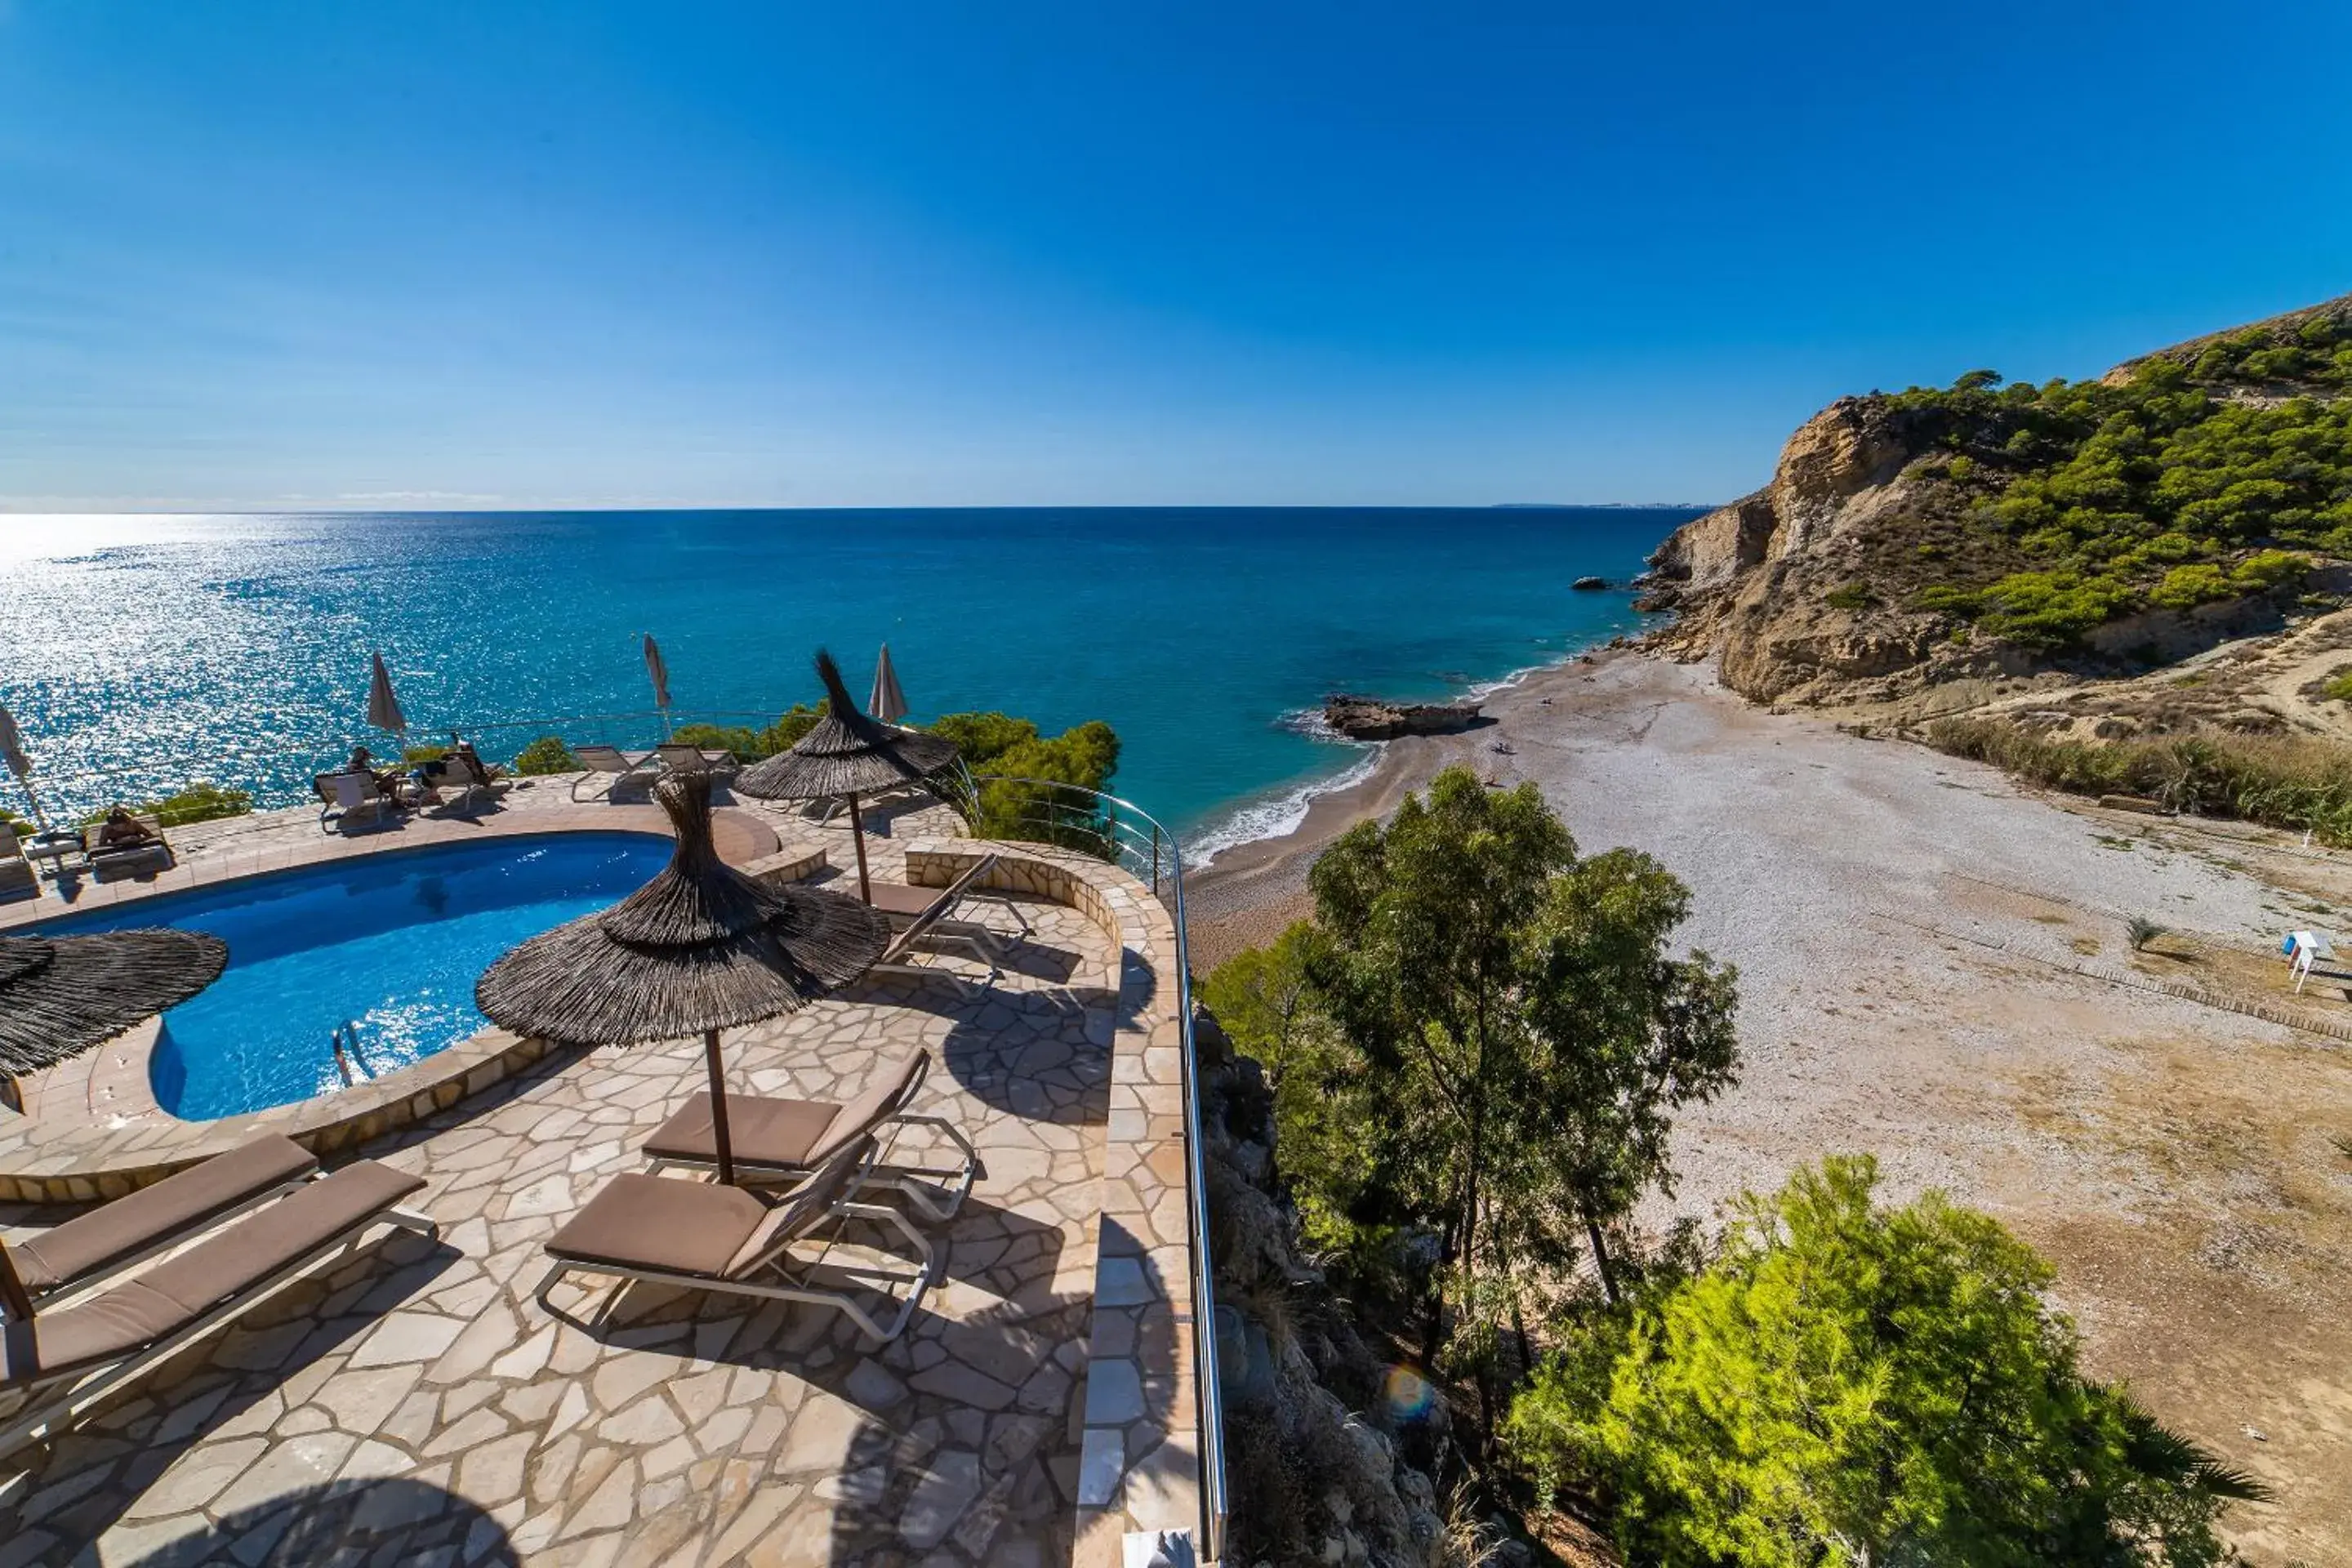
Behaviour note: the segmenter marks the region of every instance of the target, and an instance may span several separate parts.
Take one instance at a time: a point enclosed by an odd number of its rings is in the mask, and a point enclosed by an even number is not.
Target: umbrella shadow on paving
[[[403,1563],[426,1558],[437,1550],[455,1549],[450,1560],[493,1568],[518,1568],[522,1559],[500,1523],[471,1500],[440,1487],[410,1479],[346,1480],[299,1489],[226,1515],[214,1524],[151,1551],[131,1562],[128,1568],[194,1568],[233,1562],[253,1568],[306,1568],[319,1563],[364,1561],[372,1552],[390,1549]]]
[[[22,1503],[0,1515],[0,1541],[38,1529],[59,1543],[33,1560],[66,1562],[115,1524],[173,1463],[212,1434],[274,1394],[321,1358],[352,1349],[401,1305],[428,1291],[462,1257],[449,1243],[402,1231],[284,1291],[215,1334],[206,1335],[125,1388],[94,1414],[37,1451]],[[219,1558],[156,1559],[160,1562],[214,1562]],[[305,1559],[280,1556],[264,1560],[289,1563]]]
[[[1099,1125],[1107,1119],[1111,1061],[1110,1048],[1087,1037],[1088,1013],[1099,1018],[1103,1009],[1084,992],[1003,992],[992,996],[989,1008],[951,1012],[952,1025],[938,1047],[942,1064],[962,1092],[991,1109],[1031,1121],[1087,1126]]]
[[[943,1327],[936,1342],[950,1352],[953,1381],[931,1374],[943,1399],[929,1399],[919,1386],[897,1405],[868,1419],[848,1445],[848,1465],[863,1464],[871,1504],[834,1513],[826,1563],[845,1566],[902,1552],[915,1556],[950,1542],[967,1548],[979,1563],[1068,1562],[1073,1545],[1075,1488],[1085,1426],[1095,1421],[1120,1424],[1164,1415],[1180,1393],[1171,1373],[1180,1352],[1172,1313],[1139,1311],[1119,1375],[1101,1375],[1097,1393],[1081,1373],[1058,1382],[1052,1351],[1037,1355],[1038,1344],[1064,1332],[1082,1347],[1097,1314],[1090,1288],[1048,1313],[1030,1313],[1016,1306]],[[1180,1479],[1198,1471],[1192,1449],[1171,1443],[1128,1459],[1139,1473]],[[901,1435],[923,1419],[946,1426],[946,1440],[927,1453],[909,1453]]]
[[[681,1295],[604,1336],[604,1343],[712,1363],[712,1373],[678,1374],[734,1376],[735,1368],[782,1374],[817,1390],[801,1399],[782,1442],[744,1454],[757,1469],[747,1497],[785,1500],[749,1542],[749,1560],[847,1563],[889,1559],[919,1541],[928,1552],[992,1495],[1003,1516],[977,1561],[1021,1560],[997,1548],[1025,1536],[1059,1544],[1040,1560],[1067,1562],[1071,1504],[1053,1479],[1057,1460],[1075,1474],[1074,1412],[1084,1396],[1083,1353],[1093,1314],[1091,1289],[1055,1295],[1050,1273],[1038,1272],[1031,1293],[951,1319],[925,1305],[896,1342],[873,1347],[839,1314],[775,1303],[750,1310],[718,1298]],[[758,1504],[747,1500],[729,1512],[725,1493],[676,1505],[698,1510],[697,1529],[715,1534],[730,1530]],[[638,1519],[635,1531],[659,1528],[653,1519]]]

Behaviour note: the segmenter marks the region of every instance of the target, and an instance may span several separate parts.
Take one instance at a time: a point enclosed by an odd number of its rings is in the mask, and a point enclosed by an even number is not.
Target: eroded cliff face
[[[1940,584],[1980,587],[2010,573],[2042,569],[2046,563],[1978,520],[1986,491],[1954,482],[1958,456],[1984,435],[1958,423],[1948,405],[1877,395],[1841,398],[1801,425],[1787,441],[1769,485],[1676,531],[1652,557],[1639,607],[1676,612],[1672,623],[1644,639],[1646,646],[1686,660],[1716,657],[1724,683],[1756,702],[1869,710],[1900,721],[2134,676],[2239,641],[2284,636],[2302,616],[2292,590],[2260,592],[2181,610],[2147,608],[2096,627],[2070,646],[2030,647],[2011,644],[1955,615],[1921,608],[1921,591]],[[2290,345],[2312,321],[2352,321],[2352,295],[2242,328],[2158,351],[2110,372],[2111,383],[2156,359],[2200,368],[2215,344],[2250,338]],[[2344,398],[2341,380],[2249,384],[2231,373],[2203,387],[2220,400],[2263,405],[2303,397]],[[2340,599],[2351,583],[2342,563],[2326,563],[2312,586]]]
[[[1755,701],[1830,703],[1899,702],[1951,681],[2020,674],[2024,661],[2000,652],[1956,647],[1938,616],[1911,611],[1855,587],[1905,532],[1907,521],[1941,504],[1924,486],[1906,481],[1906,468],[1934,447],[1943,432],[1934,419],[1858,396],[1836,401],[1792,434],[1767,488],[1684,526],[1652,556],[1645,605],[1679,611],[1675,623],[1652,638],[1653,646],[1686,659],[1719,653],[1724,682]]]

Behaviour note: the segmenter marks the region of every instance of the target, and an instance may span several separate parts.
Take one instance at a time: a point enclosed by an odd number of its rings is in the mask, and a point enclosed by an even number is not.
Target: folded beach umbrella
[[[209,934],[167,929],[142,929],[80,936],[0,938],[0,1073],[17,1076],[54,1066],[195,994],[217,978],[226,963],[226,943]]]
[[[24,790],[37,822],[45,835],[48,827],[31,784],[32,761],[24,745],[20,732],[12,716],[5,706],[0,706],[0,761],[17,780]]]
[[[704,1040],[720,1180],[733,1179],[719,1032],[793,1012],[860,976],[879,959],[891,936],[887,918],[857,900],[815,889],[766,887],[723,863],[712,841],[708,773],[682,773],[665,778],[655,792],[677,830],[673,861],[645,886],[612,908],[569,922],[514,947],[485,972],[476,988],[477,1005],[494,1024],[522,1036],[571,1044],[633,1044],[701,1035]]]
[[[911,784],[929,786],[935,775],[956,763],[957,748],[946,740],[879,722],[857,710],[829,652],[818,650],[814,667],[827,691],[828,712],[793,747],[738,773],[730,785],[736,794],[752,798],[791,800],[844,796],[849,805],[861,897],[870,902],[870,883],[864,845],[858,796]]]
[[[908,713],[908,708],[894,669],[887,642],[881,646],[867,710],[870,715],[882,723],[895,725]]]
[[[380,652],[372,653],[372,667],[366,716],[369,726],[400,735],[404,739],[408,724],[393,688],[387,667]]]
[[[643,638],[643,656],[654,690],[657,709],[663,719],[666,739],[672,732],[668,714],[670,698],[666,664],[656,641],[648,632]]]

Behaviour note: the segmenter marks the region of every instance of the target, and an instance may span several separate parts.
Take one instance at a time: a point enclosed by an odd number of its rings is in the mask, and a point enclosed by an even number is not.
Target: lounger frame
[[[997,856],[991,854],[982,857],[939,892],[939,896],[897,936],[867,973],[944,979],[961,989],[975,986],[986,990],[1003,971],[1003,948],[994,932],[974,922],[948,920],[948,914],[971,894],[978,881],[997,864]],[[918,943],[960,946],[989,966],[989,974],[978,981],[950,970],[910,962]]]
[[[608,751],[628,765],[618,772],[590,766],[571,784],[571,799],[577,804],[583,800],[581,790],[591,779],[603,778],[606,781],[601,788],[592,791],[584,798],[588,800],[606,799],[620,784],[633,777],[658,778],[662,772],[657,755],[650,752],[634,759],[617,747],[590,748],[602,753]]]
[[[943,1117],[927,1113],[900,1112],[883,1118],[874,1135],[879,1140],[882,1127],[918,1126],[934,1129],[951,1142],[961,1153],[961,1161],[954,1166],[897,1163],[882,1160],[872,1165],[863,1184],[867,1188],[887,1187],[904,1194],[924,1219],[942,1225],[953,1219],[976,1183],[980,1162],[976,1149],[961,1129]],[[762,1184],[761,1178],[782,1182],[812,1174],[812,1167],[767,1163],[748,1159],[739,1151],[731,1154],[738,1179],[748,1184]],[[672,1170],[714,1173],[716,1161],[679,1156],[661,1156],[649,1159],[646,1171],[656,1174]],[[943,1203],[934,1194],[942,1188],[949,1194]]]
[[[840,1310],[875,1342],[888,1342],[901,1334],[940,1271],[940,1256],[929,1238],[893,1206],[845,1197],[828,1205],[815,1226],[841,1217],[867,1219],[891,1226],[912,1242],[921,1255],[921,1267],[910,1271],[860,1265],[830,1265],[837,1273],[876,1280],[880,1294],[899,1303],[886,1327],[848,1292],[823,1289],[811,1281],[814,1271],[827,1266],[823,1256],[795,1274],[789,1267],[788,1248],[743,1277],[731,1277],[626,1265],[615,1262],[558,1258],[535,1291],[536,1300],[551,1317],[593,1334],[610,1319],[629,1283],[645,1282],[695,1291],[814,1305]],[[557,1285],[572,1273],[592,1274],[622,1280],[623,1289],[612,1292],[592,1319],[583,1320],[555,1306],[550,1297]],[[903,1299],[895,1296],[886,1286],[901,1282],[909,1286]]]
[[[257,1192],[204,1219],[194,1229],[163,1237],[101,1267],[46,1291],[27,1291],[36,1306],[46,1311],[60,1307],[85,1291],[119,1283],[126,1272],[142,1263],[197,1242],[231,1223],[322,1177],[327,1173],[316,1165],[310,1172]]]
[[[429,1215],[393,1206],[372,1215],[346,1233],[301,1256],[243,1294],[232,1298],[182,1328],[116,1363],[26,1385],[27,1400],[6,1426],[0,1428],[0,1459],[29,1445],[55,1436],[79,1421],[119,1386],[147,1373],[180,1352],[305,1278],[324,1260],[358,1252],[378,1223],[439,1239],[439,1226]]]

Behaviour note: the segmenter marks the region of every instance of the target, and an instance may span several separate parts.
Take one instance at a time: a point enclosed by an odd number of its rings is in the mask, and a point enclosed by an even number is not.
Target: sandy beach
[[[2155,988],[2181,977],[2257,999],[2284,992],[2274,951],[2284,930],[2327,923],[2352,902],[2352,856],[2326,856],[2258,829],[2135,817],[2034,794],[1988,768],[1746,705],[1698,668],[1610,652],[1537,673],[1486,702],[1493,724],[1464,735],[1391,742],[1370,778],[1317,801],[1297,833],[1228,851],[1187,890],[1194,967],[1202,970],[1307,912],[1306,871],[1323,844],[1457,761],[1504,784],[1536,781],[1588,851],[1625,844],[1652,852],[1694,889],[1686,940],[1740,968],[1743,1082],[1678,1128],[1679,1210],[1706,1215],[1743,1187],[1776,1185],[1791,1165],[1830,1151],[1874,1151],[1896,1198],[1933,1186],[2001,1216],[2056,1265],[2056,1298],[2082,1324],[2095,1373],[2126,1379],[2158,1413],[2271,1483],[2278,1500],[2232,1515],[2239,1543],[2257,1563],[2352,1561],[2352,1044]],[[2352,995],[2334,982],[2281,1002],[2352,1022]],[[2153,954],[2133,954],[2124,923],[2137,913],[2172,930]]]

